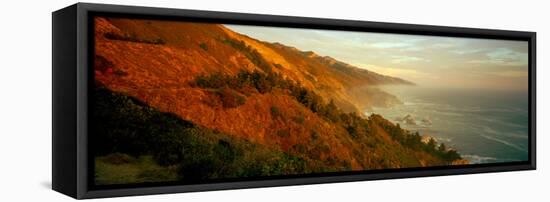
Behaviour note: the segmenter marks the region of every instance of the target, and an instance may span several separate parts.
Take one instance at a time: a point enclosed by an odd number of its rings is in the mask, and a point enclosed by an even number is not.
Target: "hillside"
[[[150,156],[154,159],[153,168],[160,167],[169,173],[167,179],[193,182],[197,180],[186,178],[200,166],[215,167],[201,177],[199,181],[213,178],[253,176],[255,168],[247,168],[252,163],[263,163],[259,159],[273,159],[262,169],[275,170],[256,174],[261,176],[311,173],[335,171],[354,171],[374,169],[448,165],[461,158],[455,151],[437,148],[436,143],[422,144],[421,136],[402,129],[378,115],[363,118],[361,110],[374,106],[390,106],[401,101],[376,87],[387,84],[414,85],[410,82],[397,78],[385,76],[325,57],[282,45],[263,42],[234,32],[222,25],[146,20],[113,19],[97,18],[95,22],[95,79],[97,91],[96,98],[103,101],[104,105],[96,105],[94,119],[98,121],[96,147],[102,148],[96,160],[102,162],[110,155],[121,153],[132,155],[129,159]],[[202,152],[181,153],[182,148],[204,151],[203,145],[212,145],[225,151],[238,151],[222,161],[233,166],[220,172],[218,156],[202,161],[188,160]],[[106,165],[95,169],[115,167],[119,165],[108,160]],[[125,182],[142,182],[147,180],[131,178]],[[119,183],[103,179],[100,175],[101,183]],[[185,140],[199,141],[203,144],[191,144]],[[146,143],[154,144],[159,147],[147,147]],[[174,179],[171,169],[179,174]],[[123,164],[130,164],[135,161],[125,160]],[[138,166],[137,170],[148,171]]]
[[[383,91],[376,87],[379,85],[414,85],[414,83],[398,78],[382,75],[344,63],[328,56],[320,56],[311,51],[304,51],[278,43],[266,43],[234,32],[224,27],[225,32],[236,40],[241,40],[256,50],[270,63],[279,71],[293,80],[299,82],[304,86],[313,90],[328,100],[334,100],[335,104],[343,110],[347,112],[356,112],[360,114],[366,109],[373,107],[390,107],[397,104],[402,104],[398,98]]]

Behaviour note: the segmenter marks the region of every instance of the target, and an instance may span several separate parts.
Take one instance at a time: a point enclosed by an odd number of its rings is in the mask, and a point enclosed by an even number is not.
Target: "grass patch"
[[[150,155],[135,158],[125,154],[116,153],[95,158],[95,169],[96,175],[95,182],[97,185],[112,184],[144,183],[147,182],[157,182],[178,181],[178,176],[175,167],[163,167],[157,164]]]

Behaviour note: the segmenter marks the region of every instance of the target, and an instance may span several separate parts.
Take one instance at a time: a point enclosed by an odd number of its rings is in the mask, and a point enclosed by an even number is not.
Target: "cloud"
[[[413,45],[413,44],[401,42],[378,42],[376,43],[370,44],[371,47],[378,48],[398,48],[409,47]]]
[[[487,65],[487,64],[491,65],[510,66],[518,66],[523,65],[527,66],[527,63],[525,63],[518,61],[511,61],[497,60],[493,60],[490,59],[486,60],[471,60],[466,63],[470,64],[474,64]]]
[[[505,61],[522,62],[527,61],[527,53],[522,53],[506,48],[500,48],[488,53],[487,54],[488,57],[493,60]]]
[[[463,50],[454,50],[450,52],[458,54],[460,55],[473,54],[478,53],[486,50],[484,49],[467,49]]]
[[[433,48],[440,49],[444,49],[456,47],[457,45],[458,44],[450,43],[436,43],[430,46]]]
[[[410,47],[406,47],[399,50],[404,51],[422,51],[426,49],[424,47],[416,46],[412,46]]]
[[[428,62],[432,61],[428,59],[411,56],[391,56],[391,63],[398,64],[402,63],[419,62]]]
[[[485,64],[504,66],[527,66],[528,62],[528,54],[520,52],[514,51],[508,48],[498,48],[492,50],[485,53],[485,59],[481,59],[471,60],[466,63],[474,64],[478,64],[487,65]]]
[[[351,64],[357,67],[363,68],[381,74],[390,76],[399,77],[405,79],[418,79],[428,77],[432,77],[426,73],[418,71],[417,69],[408,69],[402,68],[388,67],[384,67],[376,65],[368,64],[359,64],[355,63],[357,64]]]

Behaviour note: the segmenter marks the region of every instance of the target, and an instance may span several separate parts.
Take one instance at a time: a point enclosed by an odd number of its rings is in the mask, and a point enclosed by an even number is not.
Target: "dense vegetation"
[[[382,127],[387,131],[393,139],[397,141],[403,145],[415,150],[421,150],[431,154],[439,157],[447,161],[451,162],[455,160],[462,159],[455,149],[448,149],[444,143],[439,144],[431,137],[427,143],[422,141],[422,136],[417,132],[413,133],[407,130],[401,128],[399,124],[394,125],[386,121],[381,123]],[[382,116],[377,115],[376,119],[382,119]]]
[[[258,93],[268,93],[276,89],[285,91],[303,105],[318,115],[326,120],[343,127],[351,137],[356,138],[360,136],[368,136],[371,132],[369,119],[365,118],[354,113],[344,113],[336,106],[332,100],[326,103],[323,98],[314,92],[303,87],[300,84],[284,78],[279,74],[274,72],[264,73],[256,71],[252,72],[242,71],[235,76],[226,75],[221,73],[216,73],[204,76],[199,76],[195,81],[195,85],[202,88],[213,89],[231,89],[239,94],[247,94],[251,89]],[[414,133],[400,128],[399,124],[395,125],[388,122],[382,126],[391,136],[391,137],[402,145],[416,151],[424,151],[437,156],[447,161],[451,162],[462,158],[455,150],[448,150],[444,144],[438,145],[433,139],[426,143],[422,142],[422,138],[418,132]],[[272,114],[278,114],[278,109],[272,109]],[[379,122],[385,123],[383,120]]]
[[[198,76],[194,82],[198,87],[217,90],[217,91],[230,89],[237,93],[233,93],[234,96],[250,94],[250,89],[258,93],[269,93],[274,89],[279,89],[285,91],[303,105],[326,120],[334,123],[343,127],[351,137],[356,138],[360,136],[367,136],[372,133],[370,120],[354,113],[346,113],[340,110],[332,99],[327,103],[315,92],[304,87],[300,84],[284,77],[280,74],[274,72],[271,65],[267,62],[259,52],[242,41],[227,39],[224,42],[245,54],[248,59],[262,70],[263,72],[256,71],[250,72],[242,70],[235,76],[228,75],[221,73],[215,73],[208,75]],[[399,124],[395,125],[385,121],[381,121],[385,130],[390,134],[392,138],[404,146],[417,151],[424,151],[450,162],[462,158],[455,150],[449,149],[443,144],[438,145],[433,139],[426,143],[422,142],[422,138],[418,132],[412,133],[401,128]],[[271,111],[273,116],[279,114],[278,109],[272,107]],[[225,96],[220,96],[223,101]],[[384,120],[382,117],[374,117]]]
[[[95,103],[93,113],[94,127],[92,127],[94,153],[96,157],[96,167],[97,183],[129,183],[153,181],[180,180],[186,183],[202,182],[209,179],[240,177],[283,175],[298,174],[323,171],[321,166],[312,167],[315,163],[305,159],[287,154],[280,151],[251,143],[245,140],[236,139],[222,133],[198,126],[191,122],[183,120],[173,114],[160,112],[130,97],[101,88],[97,88],[94,95]],[[129,172],[118,172],[119,176],[111,176],[114,169],[123,169]],[[156,177],[150,177],[156,172]]]

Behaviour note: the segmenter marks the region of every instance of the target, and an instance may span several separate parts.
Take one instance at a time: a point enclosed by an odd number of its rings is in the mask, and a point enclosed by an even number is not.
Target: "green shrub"
[[[318,147],[314,147],[313,149],[307,151],[307,156],[312,159],[319,160],[321,160],[321,155],[324,154],[320,151]]]
[[[302,114],[295,116],[293,119],[293,121],[300,124],[304,124],[305,123],[305,119],[303,115]]]
[[[220,89],[217,93],[221,100],[224,108],[234,108],[244,104],[246,102],[246,98],[243,96],[239,95],[239,93],[232,89],[225,87],[221,89]]]
[[[339,122],[340,120],[340,114],[344,113],[343,112],[339,110],[332,99],[331,99],[329,103],[323,107],[322,108],[323,111],[321,111],[322,115],[328,119],[333,122]]]
[[[218,88],[227,87],[229,84],[229,77],[226,76],[220,73],[214,73],[209,75],[203,76],[199,76],[195,79],[195,83],[198,87],[205,88],[220,89]]]
[[[304,145],[300,144],[296,144],[291,148],[297,152],[303,154],[307,152],[307,147]]]
[[[281,129],[277,131],[276,134],[278,136],[282,138],[286,138],[290,137],[290,131],[287,129]]]
[[[271,115],[276,118],[282,118],[282,113],[279,108],[275,106],[271,106],[270,111],[271,111]]]
[[[201,42],[199,45],[199,47],[205,51],[208,51],[208,47],[206,43],[205,42]]]
[[[315,141],[319,138],[320,134],[315,130],[312,130],[310,136],[311,141]]]
[[[333,119],[336,120],[345,128],[348,133],[352,138],[363,137],[367,136],[370,132],[370,128],[368,120],[365,119],[356,114],[357,113],[351,112],[353,113],[340,113],[339,117]],[[331,115],[326,118],[333,117],[333,115]]]

